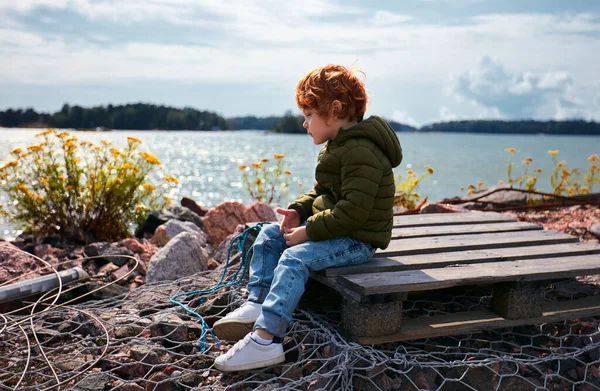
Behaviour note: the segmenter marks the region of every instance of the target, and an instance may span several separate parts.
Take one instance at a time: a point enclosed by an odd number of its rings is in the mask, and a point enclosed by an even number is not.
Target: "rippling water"
[[[80,139],[98,142],[102,139],[112,141],[116,147],[126,146],[126,136],[134,136],[144,141],[139,149],[153,153],[163,162],[165,172],[176,176],[180,181],[179,186],[171,191],[171,196],[175,200],[187,195],[206,207],[211,207],[225,200],[237,200],[248,203],[251,199],[243,187],[238,166],[264,157],[271,158],[274,153],[286,154],[286,167],[292,171],[291,197],[299,194],[302,189],[296,185],[303,182],[305,188],[312,186],[316,157],[320,147],[313,144],[309,135],[286,135],[255,131],[221,132],[149,131],[113,131],[103,133],[75,132]],[[587,157],[593,153],[600,154],[600,138],[589,136],[507,135],[486,135],[435,133],[398,133],[404,152],[404,158],[401,164],[395,171],[396,175],[404,175],[409,168],[420,174],[427,164],[435,169],[434,175],[425,179],[417,191],[431,201],[464,194],[459,187],[483,181],[491,185],[506,177],[508,154],[503,150],[511,146],[517,150],[515,158],[517,176],[522,173],[521,162],[526,156],[534,159],[532,166],[542,168],[543,172],[539,187],[543,190],[550,190],[548,177],[553,166],[548,150],[559,149],[559,158],[567,161],[568,167],[578,167],[585,170],[588,166]],[[39,130],[0,128],[0,166],[10,160],[9,151],[18,147],[25,147],[37,141],[35,135]],[[17,233],[6,221],[0,221],[0,237],[11,238]],[[6,203],[5,195],[0,194],[0,203]],[[280,203],[286,205],[288,198]]]

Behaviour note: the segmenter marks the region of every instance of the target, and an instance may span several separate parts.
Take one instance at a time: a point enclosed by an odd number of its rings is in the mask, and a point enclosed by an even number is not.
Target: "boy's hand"
[[[290,232],[290,230],[299,226],[301,222],[300,214],[295,210],[291,209],[287,209],[277,208],[276,212],[284,216],[283,220],[280,227],[280,231],[286,233]]]
[[[306,226],[300,227],[289,229],[289,233],[285,233],[283,236],[286,242],[286,245],[290,247],[296,245],[303,243],[309,240],[309,239],[306,233]]]

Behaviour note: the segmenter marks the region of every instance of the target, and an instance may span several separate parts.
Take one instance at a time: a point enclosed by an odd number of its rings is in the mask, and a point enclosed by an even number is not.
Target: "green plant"
[[[289,176],[292,174],[290,170],[284,168],[283,161],[287,155],[281,154],[274,154],[273,158],[276,162],[274,166],[270,164],[272,162],[267,158],[263,158],[258,162],[251,163],[252,168],[245,164],[240,165],[239,169],[243,171],[242,178],[245,188],[249,193],[253,200],[269,203],[275,202],[279,203],[284,195],[288,194],[289,188]]]
[[[419,176],[413,171],[409,169],[404,178],[398,177],[395,179],[396,183],[396,195],[394,199],[394,205],[403,207],[409,210],[414,210],[419,202],[421,197],[416,191],[420,183],[424,179],[426,175],[432,175],[434,172],[433,168],[427,165],[424,172]]]
[[[551,150],[547,152],[553,160],[554,166],[548,180],[552,189],[552,194],[562,196],[564,195],[571,196],[579,194],[588,194],[592,192],[594,184],[600,184],[600,179],[597,175],[600,171],[599,157],[595,154],[590,155],[587,160],[590,162],[587,172],[582,179],[581,175],[581,171],[578,167],[568,170],[566,160],[558,160],[559,150]],[[523,174],[517,177],[512,176],[514,169],[513,158],[516,153],[515,148],[506,148],[505,151],[510,154],[507,169],[507,183],[528,191],[539,192],[536,186],[538,184],[542,170],[539,168],[530,168],[533,158],[529,157],[525,158],[522,162],[524,169]],[[485,187],[485,183],[481,182],[476,186],[470,184],[468,187],[468,194],[471,194]],[[533,196],[527,201],[534,202],[540,201],[538,197]],[[504,183],[501,179],[498,183]]]
[[[14,159],[0,168],[0,188],[9,195],[9,203],[0,209],[4,215],[23,226],[26,232],[41,236],[56,234],[63,239],[88,242],[99,240],[116,240],[130,235],[130,229],[134,224],[142,222],[150,210],[157,209],[171,201],[164,195],[171,183],[179,183],[172,175],[164,175],[163,184],[157,187],[147,181],[151,173],[161,163],[154,155],[136,150],[141,143],[138,138],[128,137],[127,147],[120,149],[112,147],[110,142],[103,140],[100,146],[88,141],[78,141],[77,137],[69,133],[49,129],[36,135],[42,139],[41,143],[30,146],[23,150],[19,148],[10,152]]]

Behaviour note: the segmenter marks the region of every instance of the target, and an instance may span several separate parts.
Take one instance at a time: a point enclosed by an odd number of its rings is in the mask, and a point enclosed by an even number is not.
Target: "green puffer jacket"
[[[402,159],[402,151],[398,139],[388,123],[380,117],[373,116],[346,130],[341,129],[335,139],[329,141],[320,151],[315,175],[316,181],[314,188],[293,202],[288,208],[298,210],[303,220],[307,220],[306,231],[309,238],[315,241],[325,240],[345,235],[381,248],[386,248],[390,242],[393,223],[393,205],[395,186],[392,168],[398,166]]]

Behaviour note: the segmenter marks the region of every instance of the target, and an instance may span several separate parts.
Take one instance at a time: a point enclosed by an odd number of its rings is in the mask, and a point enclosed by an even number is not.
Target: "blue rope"
[[[260,222],[253,226],[246,229],[241,233],[235,236],[231,241],[228,248],[227,257],[222,273],[218,282],[210,288],[203,289],[180,293],[175,295],[170,298],[170,302],[181,307],[189,314],[198,318],[201,321],[202,331],[198,341],[198,350],[204,353],[207,349],[207,332],[210,334],[218,346],[220,343],[202,316],[177,300],[180,296],[203,295],[208,296],[218,291],[223,288],[230,287],[239,284],[243,279],[249,264],[249,259],[250,251],[245,251],[245,245],[249,234],[254,230],[260,231],[265,224],[269,224],[269,222]],[[229,265],[231,251],[236,240],[241,256],[240,265],[229,281],[223,284]],[[206,297],[199,299],[201,304],[205,302]]]

